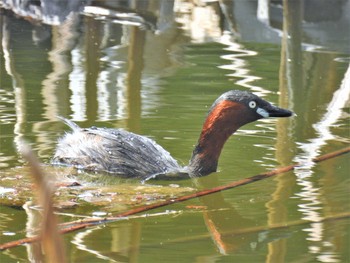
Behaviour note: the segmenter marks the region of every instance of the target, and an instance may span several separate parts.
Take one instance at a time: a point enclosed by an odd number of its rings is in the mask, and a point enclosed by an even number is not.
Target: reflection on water
[[[251,73],[248,68],[247,61],[245,60],[247,56],[255,56],[259,54],[256,51],[248,50],[238,43],[233,41],[230,35],[224,35],[221,42],[222,43],[228,46],[225,50],[229,51],[230,54],[222,56],[223,59],[228,60],[230,64],[220,66],[220,68],[227,69],[233,72],[226,75],[231,77],[240,79],[235,82],[237,85],[245,87],[254,92],[258,95],[261,96],[268,92],[262,88],[258,86],[252,85],[255,81],[260,79],[260,77],[254,76]]]
[[[55,116],[60,115],[82,122],[82,126],[99,125],[124,128],[139,133],[148,134],[185,163],[199,133],[206,109],[218,95],[229,89],[249,90],[295,112],[297,116],[291,119],[279,120],[267,120],[245,127],[229,140],[220,159],[220,172],[198,180],[181,182],[180,186],[194,186],[199,189],[208,188],[265,171],[279,165],[287,165],[294,161],[302,163],[294,172],[278,176],[273,179],[174,206],[175,214],[160,214],[165,210],[155,211],[154,217],[133,219],[79,232],[68,238],[73,244],[68,251],[74,261],[88,260],[143,262],[167,261],[216,261],[220,259],[229,261],[268,262],[314,261],[323,262],[346,262],[349,258],[347,247],[349,220],[338,220],[335,224],[326,218],[349,212],[347,181],[348,161],[345,156],[316,166],[311,160],[324,153],[343,147],[349,143],[347,113],[349,98],[349,23],[350,1],[334,0],[330,6],[328,1],[187,1],[17,1],[1,0],[1,29],[0,138],[0,168],[4,170],[22,164],[13,146],[23,138],[27,138],[44,161],[50,158],[57,138],[65,129]],[[26,209],[27,220],[23,211],[12,212],[8,208],[0,211],[2,242],[18,238],[32,220],[32,211]],[[28,246],[26,251],[10,250],[0,256],[7,261],[28,260],[34,248]],[[73,214],[86,214],[85,208],[78,208]],[[282,230],[281,225],[290,227]]]
[[[299,206],[299,210],[303,215],[303,219],[313,222],[318,222],[323,218],[322,211],[323,209],[321,189],[315,186],[309,179],[314,173],[312,169],[314,165],[312,160],[319,155],[322,147],[326,145],[329,140],[335,139],[335,136],[331,133],[330,128],[339,121],[342,116],[342,111],[349,99],[350,91],[350,66],[346,73],[339,89],[333,93],[333,97],[331,101],[328,105],[325,113],[321,120],[318,123],[312,124],[317,134],[317,138],[309,139],[309,143],[301,143],[298,147],[305,152],[296,156],[295,161],[303,165],[294,170],[297,177],[296,181],[299,186],[301,186],[301,191],[296,193],[295,196],[299,197],[302,202]],[[302,229],[310,235],[306,240],[322,243],[318,246],[313,245],[309,246],[310,253],[320,253],[319,259],[321,257],[323,262],[333,262],[337,260],[332,255],[333,246],[326,245],[322,242],[324,235],[324,223],[312,223],[309,228]],[[325,255],[319,252],[326,250],[323,253],[330,253]],[[327,247],[330,247],[331,251],[329,252],[328,251]]]

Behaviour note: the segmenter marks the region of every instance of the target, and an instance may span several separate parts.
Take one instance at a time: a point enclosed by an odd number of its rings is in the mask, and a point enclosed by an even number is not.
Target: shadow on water
[[[159,181],[152,185],[105,176],[63,172],[63,178],[82,183],[74,188],[60,188],[58,197],[71,204],[69,210],[60,210],[60,217],[66,221],[93,215],[98,216],[146,203],[177,196],[195,189],[204,189],[256,174],[271,168],[297,162],[305,164],[293,172],[241,188],[170,206],[166,212],[160,209],[143,216],[77,232],[66,237],[67,254],[72,262],[95,260],[117,262],[191,261],[288,262],[295,261],[348,262],[349,219],[341,220],[334,224],[326,218],[350,211],[347,188],[349,165],[346,156],[316,166],[311,160],[319,155],[349,145],[349,61],[350,48],[349,24],[350,1],[343,0],[327,1],[195,1],[14,1],[0,0],[1,31],[0,138],[1,199],[11,200],[15,191],[25,193],[17,208],[23,207],[25,212],[1,205],[1,243],[32,234],[39,210],[30,204],[32,188],[22,169],[23,162],[13,146],[24,138],[29,140],[43,162],[49,162],[57,140],[64,132],[65,127],[55,116],[60,115],[78,122],[82,127],[95,126],[116,127],[151,136],[186,166],[208,108],[218,95],[230,89],[248,90],[298,114],[292,119],[266,120],[244,127],[228,141],[220,160],[219,172],[203,178],[178,182]],[[30,260],[32,248],[28,246],[2,252],[0,259],[10,262]],[[273,229],[275,225],[288,225],[292,222],[306,222],[286,229]],[[79,194],[85,203],[80,205]]]

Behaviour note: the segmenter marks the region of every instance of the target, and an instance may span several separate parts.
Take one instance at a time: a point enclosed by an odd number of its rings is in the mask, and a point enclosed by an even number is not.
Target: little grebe
[[[121,129],[97,128],[98,127],[81,128],[72,121],[61,118],[73,131],[60,139],[52,163],[73,166],[83,170],[102,171],[118,175],[145,179],[151,177],[171,175],[185,176],[204,176],[216,171],[219,157],[226,140],[240,127],[246,124],[262,118],[273,117],[287,117],[292,116],[293,112],[275,106],[253,94],[245,91],[233,90],[221,95],[210,108],[197,144],[194,149],[188,166],[182,168],[173,157],[167,151],[150,139]]]

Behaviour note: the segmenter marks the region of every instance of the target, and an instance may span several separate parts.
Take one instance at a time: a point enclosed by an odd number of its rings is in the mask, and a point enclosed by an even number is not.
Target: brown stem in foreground
[[[204,190],[191,194],[183,196],[153,204],[139,207],[120,213],[114,216],[102,219],[91,219],[71,222],[59,225],[63,228],[59,232],[62,234],[72,232],[81,229],[100,224],[116,221],[128,216],[158,208],[176,203],[182,202],[188,200],[195,198],[204,196],[226,190],[241,186],[265,179],[283,173],[290,171],[297,167],[303,165],[299,163],[283,167],[264,173],[260,174],[247,178],[243,179],[221,186],[216,187],[209,189]],[[6,243],[0,245],[0,250],[4,250],[10,248],[15,247],[22,244],[35,242],[40,240],[40,236],[34,236]],[[316,163],[318,163],[341,155],[350,152],[350,147],[347,147],[340,150],[329,153],[318,157],[313,160]]]
[[[42,215],[41,230],[39,235],[32,238],[40,239],[45,253],[46,258],[51,262],[56,263],[62,263],[67,262],[65,256],[65,252],[62,237],[58,231],[58,220],[53,207],[52,196],[54,192],[52,185],[47,181],[47,177],[42,170],[39,162],[35,155],[30,148],[25,142],[22,142],[20,146],[20,151],[22,155],[28,162],[31,170],[31,174],[34,180],[37,189],[36,193],[37,193],[39,203],[42,208]],[[35,259],[41,262],[45,260],[41,252],[36,254],[39,258]]]

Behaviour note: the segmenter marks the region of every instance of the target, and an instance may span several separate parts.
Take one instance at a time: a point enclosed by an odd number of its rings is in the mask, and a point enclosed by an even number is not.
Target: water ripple
[[[235,82],[235,84],[245,87],[261,96],[267,95],[270,91],[258,86],[251,84],[255,81],[261,79],[261,77],[251,75],[247,62],[244,58],[251,56],[255,56],[258,55],[258,52],[251,50],[246,49],[245,47],[234,41],[229,33],[224,33],[220,41],[220,43],[228,46],[224,49],[233,53],[231,54],[222,55],[221,58],[230,62],[229,64],[219,66],[219,68],[229,70],[233,72],[226,75],[240,79]]]

